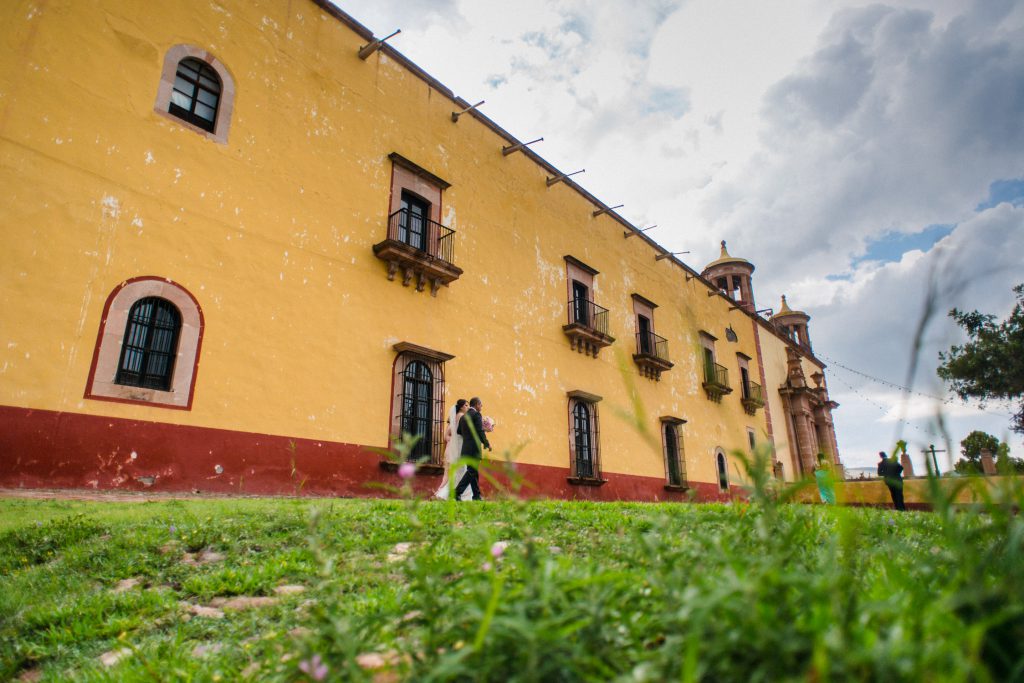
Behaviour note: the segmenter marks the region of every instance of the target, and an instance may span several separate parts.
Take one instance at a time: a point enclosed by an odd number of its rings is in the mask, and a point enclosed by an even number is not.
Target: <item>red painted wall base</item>
[[[348,497],[378,497],[390,495],[386,486],[400,486],[398,475],[380,469],[381,455],[373,447],[238,431],[0,406],[0,488],[76,488],[205,492],[268,495],[328,495]],[[693,493],[665,490],[663,479],[613,473],[605,474],[606,483],[600,486],[581,486],[567,482],[568,468],[517,464],[516,471],[524,478],[522,496],[603,501],[709,501],[730,499],[712,483],[692,483]],[[440,485],[441,476],[416,476],[415,489],[426,493]],[[485,480],[482,487],[485,499],[496,491]]]

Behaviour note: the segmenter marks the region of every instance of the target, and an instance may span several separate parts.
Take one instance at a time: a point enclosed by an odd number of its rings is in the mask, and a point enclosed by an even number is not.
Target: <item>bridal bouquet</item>
[[[487,416],[483,416],[482,418],[483,432],[492,432],[497,424],[493,418]]]

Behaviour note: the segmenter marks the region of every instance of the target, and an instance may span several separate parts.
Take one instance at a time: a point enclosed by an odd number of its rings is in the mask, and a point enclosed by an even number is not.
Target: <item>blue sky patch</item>
[[[983,202],[976,207],[976,211],[980,212],[994,207],[1003,202],[1008,202],[1017,207],[1024,205],[1024,179],[1010,179],[1008,180],[999,180],[992,183],[989,188],[989,197]]]
[[[928,251],[933,245],[953,231],[955,224],[938,224],[931,225],[916,233],[887,232],[877,239],[868,242],[865,254],[853,260],[852,266],[867,261],[894,262],[900,260],[903,254],[912,250]]]

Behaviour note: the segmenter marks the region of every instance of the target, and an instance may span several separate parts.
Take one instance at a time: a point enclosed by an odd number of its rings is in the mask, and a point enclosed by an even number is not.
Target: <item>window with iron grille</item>
[[[169,301],[156,297],[147,297],[138,301],[131,307],[122,344],[122,351],[115,380],[116,384],[149,388],[165,391],[170,389],[176,351],[181,324],[181,317],[178,311]]]
[[[571,479],[601,481],[598,410],[597,405],[598,397],[571,395],[569,401],[570,423],[571,427],[570,440],[571,461],[570,466]],[[571,392],[575,394],[581,394],[584,392]],[[597,400],[587,400],[592,398]]]
[[[431,456],[432,439],[433,387],[433,375],[425,362],[413,361],[407,365],[403,376],[402,413],[402,432],[418,439],[410,453],[410,459],[417,461]]]
[[[217,113],[221,92],[221,81],[216,71],[209,65],[195,57],[188,57],[178,62],[169,108],[170,113],[204,130],[213,132],[215,128]]]
[[[424,465],[443,465],[445,416],[444,405],[445,380],[444,363],[455,356],[405,342],[394,345],[397,354],[394,370],[394,399],[392,409],[392,437],[396,439],[403,434],[418,438],[408,456],[409,460],[416,461]]]
[[[686,486],[687,480],[681,426],[686,421],[676,418],[663,417],[662,421],[663,425],[663,439],[666,468],[667,486],[680,487]]]

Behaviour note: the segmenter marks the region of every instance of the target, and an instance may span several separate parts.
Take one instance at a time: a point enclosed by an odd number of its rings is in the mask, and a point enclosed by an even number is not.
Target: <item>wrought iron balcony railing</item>
[[[670,370],[673,366],[668,357],[668,340],[651,332],[637,332],[637,352],[632,356],[643,376],[656,380],[660,380],[660,375],[663,371]]]
[[[728,379],[728,369],[717,363],[705,363],[705,383],[714,385],[731,390]]]
[[[749,380],[743,388],[742,397],[745,400],[749,400],[763,405],[764,399],[763,388],[757,383]]]
[[[652,332],[637,332],[637,353],[646,356],[650,356],[663,361],[669,361],[668,350],[668,340]]]
[[[757,409],[763,407],[765,403],[763,388],[758,384],[749,380],[742,388],[741,402],[747,413],[753,415]]]
[[[608,335],[608,310],[587,299],[575,298],[568,302],[569,318],[569,325],[580,325],[603,335]]]
[[[452,263],[454,236],[453,230],[406,209],[401,209],[388,216],[387,238],[373,246],[374,255],[388,264],[388,279],[393,280],[400,270],[403,274],[402,283],[407,286],[415,279],[417,291],[422,291],[428,282],[434,297],[441,285],[446,286],[460,277],[463,271]]]
[[[718,402],[723,395],[731,393],[732,389],[729,385],[727,368],[717,363],[709,362],[705,364],[705,379],[703,387],[711,400]]]
[[[389,218],[387,238],[407,245],[424,253],[429,256],[449,264],[452,263],[452,255],[454,239],[454,230],[406,209],[401,209],[391,214]]]

